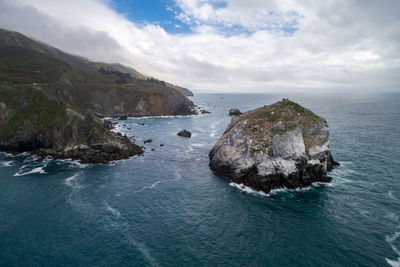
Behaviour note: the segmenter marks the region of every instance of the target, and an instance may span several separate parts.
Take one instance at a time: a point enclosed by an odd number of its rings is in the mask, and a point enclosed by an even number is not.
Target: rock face
[[[177,133],[178,136],[184,137],[191,138],[191,133],[185,129]]]
[[[127,158],[131,156],[143,153],[142,149],[133,143],[126,137],[108,130],[113,125],[109,122],[103,122],[90,111],[79,112],[50,97],[39,87],[21,86],[17,89],[11,86],[0,85],[0,151],[14,153],[31,152],[44,157],[48,155],[57,158],[69,158],[78,159],[85,163],[100,163]]]
[[[114,127],[110,121],[103,121],[98,118],[117,117],[121,120],[126,120],[128,116],[179,115],[195,114],[193,103],[176,89],[166,86],[165,82],[150,80],[133,69],[119,64],[110,64],[91,62],[86,59],[67,54],[57,49],[32,40],[21,34],[0,29],[0,151],[13,153],[24,152],[31,152],[44,157],[48,155],[58,158],[70,158],[79,159],[84,162],[99,163],[126,158],[143,153],[142,148],[134,144],[127,138],[111,131]]]
[[[242,114],[242,112],[238,109],[233,108],[229,110],[229,116],[238,116]]]
[[[222,136],[209,153],[210,163],[210,168],[219,175],[231,181],[249,186],[256,190],[268,193],[273,189],[285,187],[292,189],[307,186],[314,182],[330,182],[331,178],[326,175],[337,163],[332,158],[329,147],[329,129],[326,121],[309,110],[287,99],[283,99],[277,103],[254,110],[233,118]]]

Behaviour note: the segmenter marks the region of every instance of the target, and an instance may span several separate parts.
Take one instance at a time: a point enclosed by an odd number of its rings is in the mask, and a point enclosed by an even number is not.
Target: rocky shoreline
[[[339,164],[333,160],[329,147],[329,129],[326,121],[309,110],[287,99],[283,99],[277,103],[247,112],[239,116],[234,116],[223,135],[209,153],[210,162],[209,167],[219,176],[239,184],[243,184],[256,190],[268,193],[274,189],[283,188],[294,189],[308,186],[315,182],[330,182],[331,178],[326,174]]]

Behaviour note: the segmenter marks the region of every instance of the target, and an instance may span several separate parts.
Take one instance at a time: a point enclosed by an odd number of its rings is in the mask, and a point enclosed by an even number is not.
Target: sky
[[[396,0],[191,0],[72,0],[65,1],[42,0],[0,0],[0,28],[17,31],[70,53],[82,56],[94,61],[117,62],[130,66],[146,75],[155,77],[200,92],[246,93],[289,92],[377,92],[400,91],[400,1]]]

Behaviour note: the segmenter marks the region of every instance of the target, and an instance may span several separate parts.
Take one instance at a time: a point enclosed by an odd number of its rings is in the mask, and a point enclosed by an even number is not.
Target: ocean
[[[47,159],[38,163],[32,155],[15,156],[0,154],[0,266],[251,266],[400,266],[400,94],[326,94],[200,94],[192,98],[193,102],[213,113],[184,117],[130,118],[126,121],[119,121],[118,130],[129,136],[133,136],[140,145],[149,138],[154,141],[145,145],[146,154],[126,160],[99,165],[81,164],[75,161]],[[330,129],[331,148],[333,157],[342,164],[331,173],[332,184],[320,184],[294,191],[278,190],[266,195],[219,178],[208,167],[208,153],[230,121],[228,110],[233,107],[245,111],[273,103],[284,97],[288,97],[327,119]],[[176,135],[183,128],[193,133],[189,140]]]

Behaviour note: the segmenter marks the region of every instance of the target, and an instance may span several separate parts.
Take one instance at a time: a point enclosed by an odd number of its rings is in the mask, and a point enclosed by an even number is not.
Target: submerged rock
[[[201,114],[211,114],[211,112],[204,109],[202,111],[201,109]]]
[[[229,116],[238,116],[242,114],[242,112],[238,109],[233,108],[229,110]]]
[[[191,137],[191,133],[185,129],[177,133],[178,136],[190,138]]]
[[[314,182],[330,182],[331,178],[327,176],[327,172],[332,170],[333,166],[339,164],[332,159],[329,147],[329,130],[326,120],[307,109],[287,99],[283,99],[277,103],[244,113],[238,117],[234,117],[222,136],[209,153],[210,163],[210,168],[219,175],[231,181],[249,186],[254,189],[263,191],[267,193],[272,189],[285,187],[290,189],[307,186]]]

